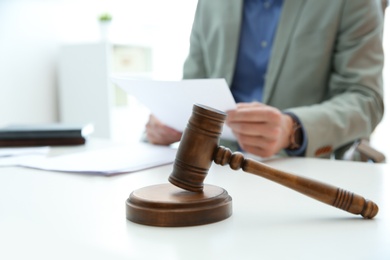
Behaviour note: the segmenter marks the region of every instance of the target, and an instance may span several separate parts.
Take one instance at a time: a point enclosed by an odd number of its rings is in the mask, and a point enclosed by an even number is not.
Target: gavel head
[[[186,190],[197,192],[201,192],[203,189],[203,182],[206,177],[213,160],[214,154],[217,148],[218,148],[219,138],[222,132],[224,122],[226,117],[225,113],[220,111],[203,105],[194,104],[192,114],[189,120],[186,128],[182,136],[174,164],[172,173],[169,177],[169,181],[174,185]]]

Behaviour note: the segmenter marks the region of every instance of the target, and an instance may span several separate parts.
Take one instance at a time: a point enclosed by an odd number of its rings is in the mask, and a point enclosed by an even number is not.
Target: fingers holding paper
[[[169,145],[178,141],[180,141],[182,133],[164,124],[158,119],[153,115],[151,114],[148,121],[146,125],[146,135],[149,142],[153,144],[160,145]]]
[[[292,117],[284,114],[276,108],[257,102],[252,103],[238,103],[236,109],[227,111],[227,116],[226,123],[231,129],[241,148],[245,151],[261,157],[269,157],[275,155],[281,150],[288,147],[290,143],[289,139],[293,125]],[[150,115],[149,120],[146,125],[146,133],[148,141],[153,144],[162,145],[169,145],[181,140],[182,133],[166,125],[153,115]]]
[[[284,114],[276,108],[257,102],[250,103],[238,103],[236,109],[228,111],[226,123],[232,130],[241,148],[247,152],[263,157],[269,157],[274,155],[289,145],[289,137],[293,122],[290,116]]]

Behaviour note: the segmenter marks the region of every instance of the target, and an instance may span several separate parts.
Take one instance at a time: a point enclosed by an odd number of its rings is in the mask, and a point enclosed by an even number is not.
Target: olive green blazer
[[[334,150],[361,138],[368,138],[382,118],[384,111],[382,83],[382,71],[384,60],[382,45],[383,14],[377,0],[285,0],[273,45],[264,89],[263,102],[285,111],[291,111],[300,118],[308,137],[308,146],[305,155],[311,157],[329,157]],[[184,64],[183,78],[225,78],[230,86],[235,66],[238,47],[243,5],[243,0],[199,0],[191,33],[189,54]]]

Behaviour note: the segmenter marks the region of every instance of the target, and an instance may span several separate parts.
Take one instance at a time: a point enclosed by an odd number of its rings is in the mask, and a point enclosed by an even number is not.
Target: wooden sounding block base
[[[216,186],[205,184],[202,192],[193,192],[181,189],[169,183],[149,186],[133,191],[126,201],[126,215],[127,219],[133,222],[145,225],[167,227],[178,227],[208,224],[223,220],[231,216],[232,212],[232,199],[228,194],[226,190]]]

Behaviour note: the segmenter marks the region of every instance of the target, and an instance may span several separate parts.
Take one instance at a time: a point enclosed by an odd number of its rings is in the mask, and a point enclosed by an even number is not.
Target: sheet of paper
[[[147,107],[149,108],[152,113],[164,123],[169,126],[180,131],[184,130],[191,115],[194,104],[200,104],[214,108],[225,112],[236,107],[235,101],[225,80],[223,79],[197,79],[191,80],[169,81],[143,80],[121,76],[112,76],[111,79],[114,83],[136,98]],[[235,139],[230,129],[225,124],[223,132],[221,137],[228,139],[235,140]]]
[[[46,155],[42,154],[25,154],[27,155],[12,156],[4,157],[0,157],[0,167],[5,167],[18,166],[26,162],[37,160],[41,160],[41,159],[46,157]]]
[[[128,145],[113,147],[90,151],[81,152],[72,154],[53,157],[39,158],[35,158],[31,160],[23,161],[19,166],[45,170],[67,172],[84,173],[88,174],[109,175],[124,173],[133,172],[162,165],[172,163],[175,158],[177,149],[172,148],[165,146],[158,146],[145,143],[133,143]]]
[[[0,158],[3,157],[17,156],[34,154],[38,154],[45,155],[49,152],[50,148],[49,146],[45,146],[43,147],[18,147],[4,148],[0,148]]]
[[[46,146],[42,147],[18,147],[4,148],[0,148],[0,167],[11,166],[16,166],[20,164],[25,161],[29,161],[34,159],[46,157],[50,149],[50,147]]]

